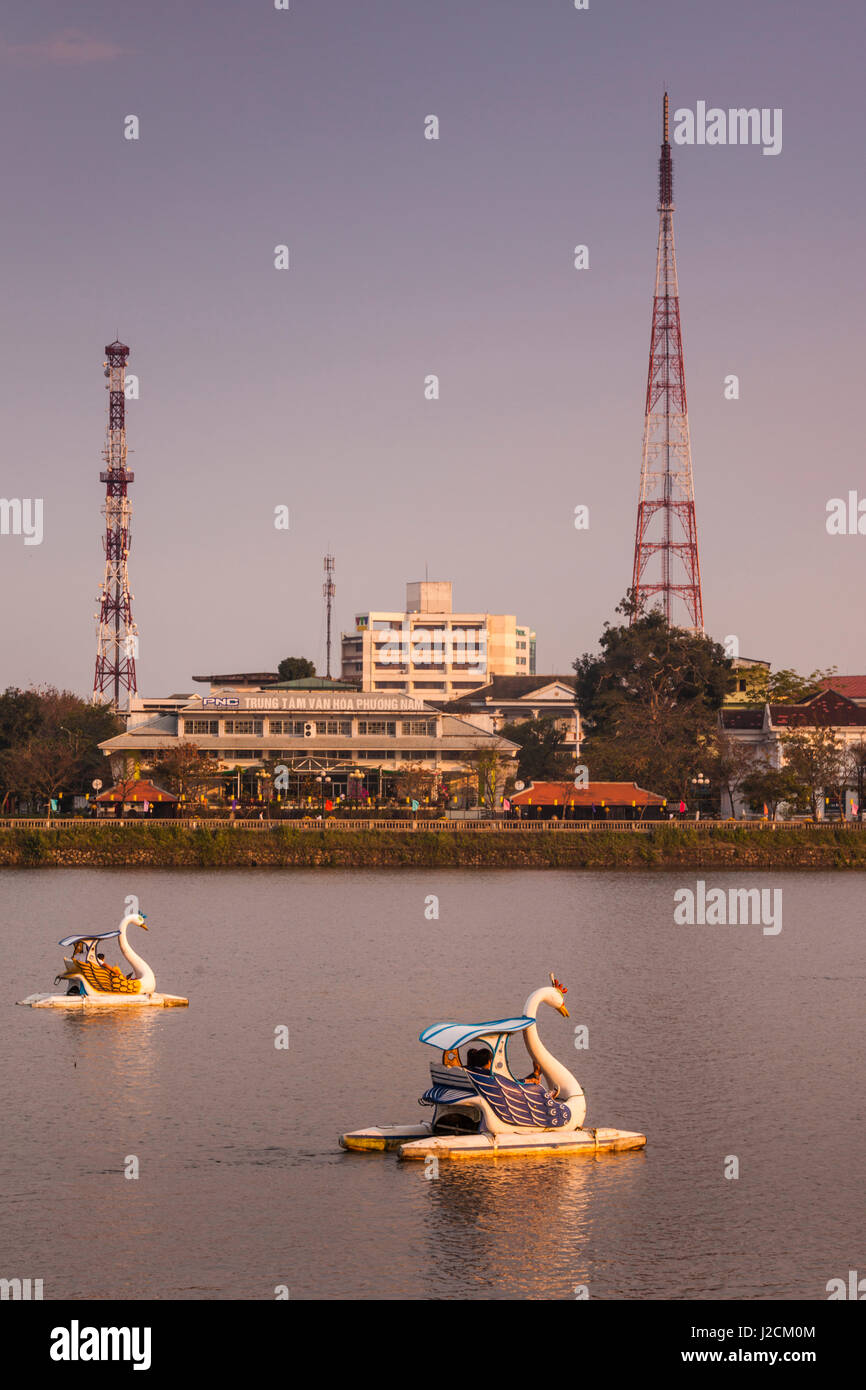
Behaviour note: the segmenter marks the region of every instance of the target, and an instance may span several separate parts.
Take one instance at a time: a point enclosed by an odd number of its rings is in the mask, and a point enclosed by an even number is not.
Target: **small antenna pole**
[[[333,578],[335,567],[334,556],[326,555],[324,559],[324,567],[325,581],[323,585],[323,594],[326,606],[326,679],[331,680],[331,642],[332,620],[332,607],[335,594],[335,584]]]

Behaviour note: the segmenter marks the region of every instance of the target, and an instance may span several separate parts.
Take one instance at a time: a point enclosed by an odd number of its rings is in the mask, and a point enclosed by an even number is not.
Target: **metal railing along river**
[[[92,819],[19,817],[0,819],[0,829],[51,830],[139,827],[144,826],[157,828],[179,826],[189,829],[231,828],[261,832],[275,831],[283,827],[304,831],[381,830],[411,832],[423,831],[487,833],[602,833],[613,830],[647,834],[664,829],[679,831],[693,830],[708,834],[732,829],[764,832],[789,829],[810,830],[842,826],[847,829],[863,829],[862,822],[854,820],[781,821],[747,820],[670,820],[652,821],[630,820],[499,820],[495,819],[459,820],[412,818],[353,819],[334,817],[319,819],[312,817],[263,820],[239,818],[160,818],[152,820],[142,817]]]

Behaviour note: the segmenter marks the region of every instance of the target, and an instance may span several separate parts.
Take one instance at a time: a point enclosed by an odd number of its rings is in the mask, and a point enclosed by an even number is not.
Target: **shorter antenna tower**
[[[335,584],[333,578],[335,567],[334,556],[326,555],[324,559],[324,567],[325,581],[323,585],[323,594],[326,606],[326,679],[331,680],[331,642],[332,620],[332,609],[335,592]]]

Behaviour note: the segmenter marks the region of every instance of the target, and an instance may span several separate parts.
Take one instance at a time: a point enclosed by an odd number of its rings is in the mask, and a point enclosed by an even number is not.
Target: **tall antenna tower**
[[[103,452],[106,469],[100,473],[100,480],[106,486],[104,547],[105,553],[105,572],[99,595],[97,652],[93,691],[95,699],[107,695],[115,712],[119,709],[121,688],[129,692],[137,690],[135,661],[138,645],[137,629],[133,621],[127,567],[130,538],[131,507],[126,489],[134,480],[134,474],[126,469],[127,453],[125,423],[125,374],[130,348],[116,340],[105,347],[105,374],[109,382],[109,416],[106,446]]]
[[[663,136],[659,166],[659,228],[656,277],[647,386],[640,495],[637,517],[632,587],[636,602],[661,597],[664,614],[669,623],[675,621],[675,601],[686,609],[689,627],[704,632],[692,471],[673,226],[673,186],[668,93],[664,93]]]
[[[331,647],[332,609],[335,592],[335,584],[333,580],[335,565],[334,556],[326,555],[324,559],[324,567],[325,581],[323,585],[323,594],[326,606],[326,678],[331,680]]]

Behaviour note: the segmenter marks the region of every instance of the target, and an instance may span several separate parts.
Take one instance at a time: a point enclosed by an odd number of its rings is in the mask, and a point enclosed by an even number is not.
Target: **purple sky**
[[[535,0],[293,0],[288,14],[263,1],[42,2],[8,14],[0,30],[3,162],[2,496],[45,498],[44,543],[0,536],[0,582],[4,598],[1,685],[49,681],[90,693],[95,653],[94,597],[102,574],[100,462],[106,418],[102,347],[118,333],[129,345],[142,396],[127,409],[134,516],[130,569],[140,636],[139,689],[147,694],[189,689],[192,672],[272,668],[284,654],[309,654],[324,669],[321,556],[336,554],[336,629],[351,628],[356,608],[401,608],[406,579],[452,578],[456,608],[513,612],[537,629],[539,670],[565,670],[595,639],[630,582],[657,229],[656,187],[661,91],[668,84],[672,106],[783,107],[783,152],[772,159],[755,147],[674,147],[676,226],[705,615],[712,636],[738,635],[741,653],[804,669],[835,664],[845,673],[866,670],[861,596],[866,536],[828,536],[826,501],[866,487],[862,438],[865,12],[851,0],[591,1],[589,12]],[[590,270],[572,269],[574,244],[589,244]],[[590,531],[574,531],[574,506],[590,506]],[[723,399],[726,374],[740,375],[740,401]],[[125,115],[140,116],[141,140],[123,139]],[[291,248],[289,272],[272,268],[278,242]],[[291,507],[291,531],[274,530],[276,505]],[[427,373],[440,375],[441,400],[423,398]],[[427,114],[440,117],[439,142],[422,138]]]

